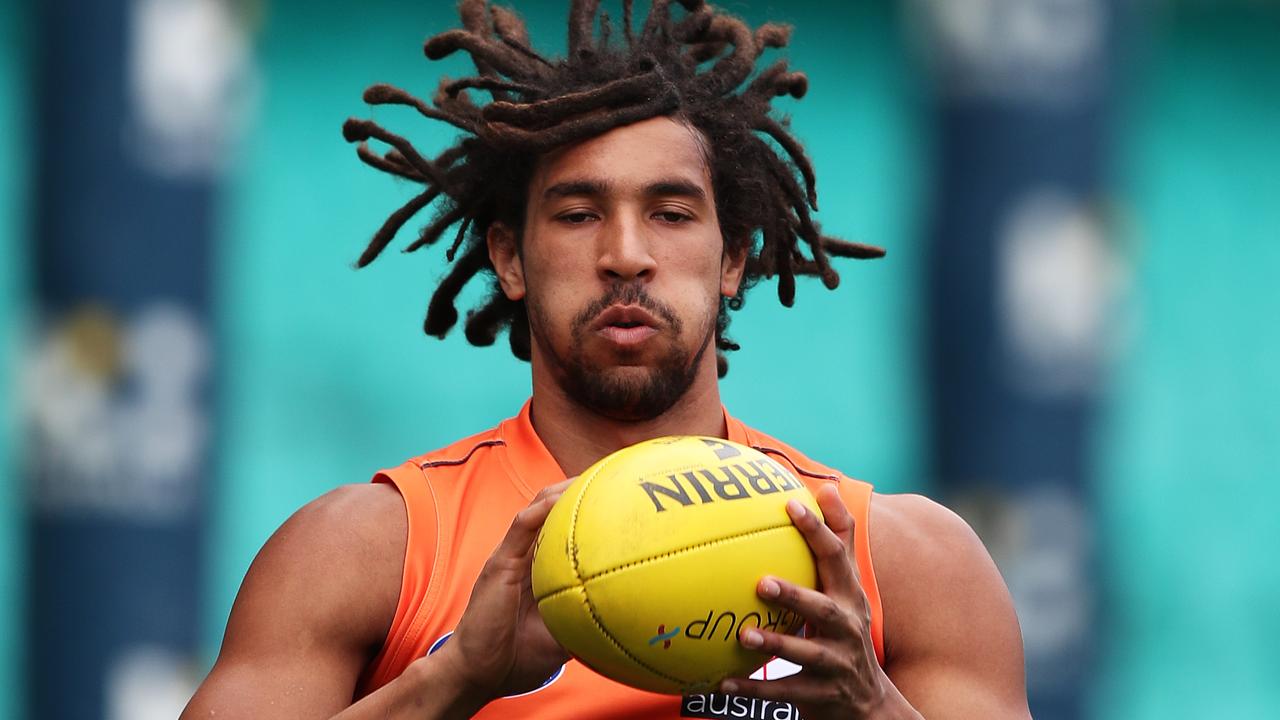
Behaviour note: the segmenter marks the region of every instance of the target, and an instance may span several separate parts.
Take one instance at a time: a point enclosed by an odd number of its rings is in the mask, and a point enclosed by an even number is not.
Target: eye
[[[596,214],[585,211],[574,211],[562,214],[556,217],[559,221],[574,225],[584,224],[596,219]]]
[[[653,217],[665,223],[672,224],[681,224],[692,220],[693,218],[686,213],[674,210],[662,210],[653,214]]]

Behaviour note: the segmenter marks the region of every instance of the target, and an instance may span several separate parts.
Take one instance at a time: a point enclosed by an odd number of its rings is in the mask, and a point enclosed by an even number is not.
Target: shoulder
[[[303,506],[281,526],[272,540],[280,539],[283,543],[305,545],[313,555],[322,560],[364,560],[374,562],[384,561],[398,549],[403,550],[407,521],[403,500],[395,487],[385,483],[362,483],[341,486],[330,491]]]
[[[899,566],[898,560],[912,560],[912,565],[921,564],[920,569],[935,572],[944,570],[959,560],[979,562],[988,557],[982,542],[967,523],[955,513],[937,502],[918,494],[889,494],[875,493],[871,502],[870,528],[872,548],[878,559],[882,558],[890,565]]]
[[[975,638],[968,632],[956,633],[957,626],[984,630],[989,641],[1018,646],[1020,655],[1021,638],[1009,593],[988,551],[971,527],[953,511],[919,494],[874,494],[871,506],[869,524],[871,551],[875,559],[876,575],[885,613],[885,655],[891,662],[925,654],[970,654]],[[949,641],[963,646],[950,648]]]
[[[327,717],[349,705],[362,670],[377,650],[393,618],[397,600],[399,569],[403,555],[405,520],[396,489],[384,485],[368,484],[340,487],[303,506],[277,529],[252,563],[234,603],[217,661],[189,704],[182,717],[209,717],[216,712],[235,717],[257,716],[269,703],[280,717]]]
[[[341,486],[306,504],[285,521],[264,545],[250,568],[233,611],[233,627],[238,614],[255,626],[258,618],[308,627],[357,644],[380,642],[392,620],[397,602],[406,542],[407,522],[404,505],[395,487],[379,483]]]
[[[400,568],[403,561],[407,528],[407,518],[403,500],[395,487],[384,483],[363,483],[338,487],[303,506],[285,522],[268,543],[264,551],[276,544],[275,550],[294,559],[307,558],[314,570],[335,575],[334,580],[363,578],[361,586],[372,589],[388,585],[392,595],[398,593]],[[390,581],[369,586],[369,580]]]
[[[388,519],[392,516],[404,514],[402,504],[395,489],[383,483],[360,483],[338,486],[304,505],[286,521],[282,528],[292,525],[347,525],[362,529]],[[378,528],[368,527],[374,532]]]

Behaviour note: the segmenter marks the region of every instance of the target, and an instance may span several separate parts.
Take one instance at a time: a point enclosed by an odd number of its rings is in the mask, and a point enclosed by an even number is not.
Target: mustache
[[[572,328],[575,335],[581,333],[593,320],[607,309],[615,305],[635,305],[660,318],[677,333],[681,330],[682,322],[670,307],[649,295],[641,284],[633,283],[615,283],[609,287],[603,295],[585,307],[574,319]]]

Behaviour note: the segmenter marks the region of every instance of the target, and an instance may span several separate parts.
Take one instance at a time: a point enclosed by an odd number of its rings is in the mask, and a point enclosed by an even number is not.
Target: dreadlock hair
[[[424,324],[425,334],[443,338],[459,320],[455,301],[465,285],[481,271],[493,275],[485,238],[492,223],[501,222],[519,235],[524,222],[527,189],[540,154],[655,116],[669,116],[696,129],[706,138],[715,203],[726,252],[747,254],[744,278],[736,297],[722,298],[715,333],[719,376],[728,372],[724,353],[740,347],[727,337],[728,311],[742,308],[745,291],[761,279],[777,277],[778,297],[785,307],[794,304],[796,275],[818,276],[829,290],[840,283],[829,257],[874,258],[885,255],[881,248],[824,236],[810,214],[818,208],[813,166],[785,120],[770,117],[772,99],[786,94],[798,99],[807,92],[807,78],[779,59],[748,81],[763,50],[787,45],[790,27],[771,23],[755,28],[698,0],[652,0],[648,16],[638,29],[632,25],[632,0],[622,0],[622,42],[612,41],[608,14],[599,12],[600,0],[570,0],[567,57],[550,60],[532,50],[525,24],[513,11],[482,0],[460,0],[461,27],[438,34],[425,42],[425,56],[435,61],[460,50],[470,54],[478,74],[455,80],[443,78],[429,104],[399,88],[377,83],[363,93],[367,104],[408,106],[427,118],[448,123],[464,132],[459,141],[433,158],[424,157],[405,139],[368,120],[347,119],[342,132],[365,164],[424,186],[422,192],[391,214],[376,232],[356,263],[361,268],[373,261],[412,217],[434,203],[434,216],[405,251],[433,244],[456,226],[446,257],[454,264],[431,297]],[[511,349],[519,359],[530,359],[530,335],[524,302],[508,300],[494,278],[489,296],[467,314],[464,336],[475,346],[492,345],[503,328],[508,330]],[[478,105],[469,91],[487,92],[489,101]],[[371,139],[389,146],[380,155],[368,146]]]

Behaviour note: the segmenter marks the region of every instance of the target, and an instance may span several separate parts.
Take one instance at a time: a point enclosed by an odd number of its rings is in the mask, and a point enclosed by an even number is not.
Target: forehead
[[[701,186],[710,198],[712,189],[704,137],[696,129],[666,117],[656,117],[617,128],[603,134],[551,152],[541,158],[535,171],[530,188],[530,199],[537,198],[545,187],[564,181],[584,179],[607,180],[610,186],[622,189],[643,187],[655,181],[680,179]]]

